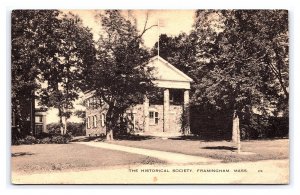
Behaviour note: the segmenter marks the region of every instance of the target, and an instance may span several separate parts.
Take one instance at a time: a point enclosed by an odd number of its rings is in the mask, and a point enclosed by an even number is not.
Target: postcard
[[[289,27],[288,10],[51,10],[24,10],[11,11],[11,135],[11,183],[16,184],[289,184]]]

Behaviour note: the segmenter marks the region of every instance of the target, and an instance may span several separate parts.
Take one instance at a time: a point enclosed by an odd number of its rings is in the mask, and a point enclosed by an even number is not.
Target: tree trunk
[[[107,130],[106,133],[106,138],[109,142],[110,141],[114,140],[113,135],[113,130]]]
[[[64,136],[67,132],[67,118],[68,117],[64,116],[63,125],[63,134]]]
[[[34,90],[32,90],[31,97],[31,103],[30,101],[31,106],[30,119],[31,117],[30,125],[31,131],[30,129],[30,134],[36,136],[35,125],[35,97]]]
[[[112,120],[114,119],[113,112],[113,108],[110,106],[107,112],[106,117],[106,140],[110,141],[113,140],[113,123],[117,121]]]
[[[239,119],[236,109],[233,114],[233,118],[232,133],[232,141],[237,147],[237,152],[239,153],[241,149],[240,138],[240,132],[239,123]]]
[[[62,112],[61,108],[58,108],[59,114],[58,113],[59,117],[60,121],[59,119],[60,129],[61,135],[64,135],[64,125]]]

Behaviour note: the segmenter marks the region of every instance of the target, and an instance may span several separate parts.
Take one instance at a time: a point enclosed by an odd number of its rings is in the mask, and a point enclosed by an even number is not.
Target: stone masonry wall
[[[107,107],[105,106],[103,106],[97,109],[87,109],[86,112],[86,117],[90,117],[90,127],[89,129],[86,123],[86,135],[89,136],[94,136],[104,134],[106,134],[106,127],[101,125],[101,114],[104,113],[106,114],[107,110]],[[93,123],[92,121],[92,117],[95,116],[97,117],[97,125],[95,128]]]

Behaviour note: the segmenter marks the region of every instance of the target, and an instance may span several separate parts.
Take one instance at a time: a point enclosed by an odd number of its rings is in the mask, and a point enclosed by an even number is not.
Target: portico
[[[189,115],[189,96],[190,84],[192,81],[192,79],[172,65],[158,55],[150,60],[147,66],[154,68],[153,75],[155,79],[153,82],[157,88],[163,88],[163,105],[150,105],[149,100],[145,95],[144,98],[143,108],[144,112],[144,132],[155,132],[159,131],[169,133],[180,133],[190,134]],[[180,93],[179,96],[182,97],[179,104],[173,104],[173,91],[175,90]],[[149,122],[152,116],[156,119],[156,113],[157,115],[157,124],[158,128],[153,127]],[[151,109],[156,110],[155,115],[151,114]],[[161,118],[162,126],[159,123]],[[159,107],[162,106],[162,109]]]

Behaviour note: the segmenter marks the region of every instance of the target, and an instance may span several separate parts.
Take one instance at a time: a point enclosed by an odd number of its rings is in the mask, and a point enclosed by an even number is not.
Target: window
[[[39,116],[35,116],[35,122],[39,122],[40,123],[44,121],[41,119],[43,119],[41,115],[37,115]]]
[[[155,124],[158,124],[158,112],[155,112]]]
[[[87,117],[87,127],[89,130],[90,126],[90,117]]]
[[[104,127],[105,125],[106,117],[105,113],[101,113],[100,117],[101,115],[101,126]]]
[[[158,116],[158,112],[156,112],[150,111],[149,113],[150,123],[151,125],[158,124],[159,119]]]
[[[96,99],[94,96],[92,99],[92,108],[95,109],[97,108],[97,106],[96,103],[97,105]]]
[[[97,116],[95,116],[97,115],[93,116],[93,127],[97,127]]]

